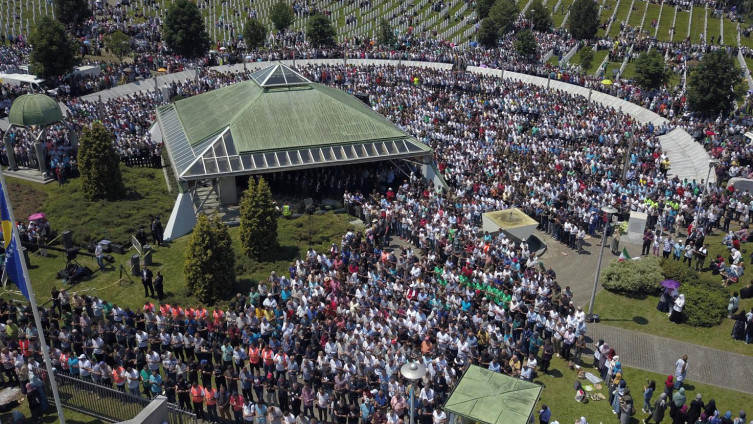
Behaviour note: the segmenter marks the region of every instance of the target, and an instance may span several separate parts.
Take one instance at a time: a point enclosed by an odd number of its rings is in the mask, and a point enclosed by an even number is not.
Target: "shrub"
[[[677,261],[670,259],[663,259],[661,262],[662,273],[665,279],[675,280],[679,282],[684,286],[690,283],[696,282],[699,280],[699,276],[698,272],[679,261]]]
[[[686,303],[682,315],[683,322],[688,325],[699,327],[711,327],[720,324],[726,315],[729,295],[728,291],[718,283],[696,279],[696,280],[681,287],[679,291],[684,294]]]
[[[660,283],[663,279],[662,270],[658,258],[652,257],[648,257],[640,260],[630,260],[621,262],[617,261],[610,264],[602,274],[601,279],[603,287],[610,291],[623,294],[640,296],[651,294],[657,294],[660,290]]]

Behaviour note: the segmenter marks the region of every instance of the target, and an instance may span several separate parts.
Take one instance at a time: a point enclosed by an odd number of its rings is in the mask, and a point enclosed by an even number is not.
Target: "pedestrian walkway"
[[[674,374],[675,362],[684,355],[688,355],[688,368],[687,379],[691,384],[695,382],[707,384],[753,394],[753,357],[733,353],[680,341],[619,328],[603,324],[591,323],[588,327],[588,333],[594,342],[602,339],[615,349],[623,365],[657,373],[664,375]]]

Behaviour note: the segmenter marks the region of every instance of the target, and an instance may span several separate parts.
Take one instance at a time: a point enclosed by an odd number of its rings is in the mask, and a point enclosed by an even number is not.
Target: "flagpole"
[[[58,414],[60,424],[65,424],[65,419],[59,395],[58,388],[49,353],[49,349],[47,345],[35,296],[30,280],[25,258],[20,258],[20,261],[26,286],[37,330],[43,357],[47,371],[50,384]],[[17,254],[22,255],[22,247],[20,243],[20,238],[15,221],[11,204],[9,197],[8,187],[5,183],[4,175],[0,166],[0,185],[4,188],[3,192],[6,197],[6,203],[11,223],[13,236],[17,244]]]

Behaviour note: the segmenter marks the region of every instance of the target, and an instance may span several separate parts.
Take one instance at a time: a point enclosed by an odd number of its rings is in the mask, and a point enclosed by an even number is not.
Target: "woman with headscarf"
[[[696,398],[690,402],[688,411],[687,416],[687,422],[691,424],[695,424],[702,412],[704,407],[704,404],[702,400],[702,395],[699,393],[697,393]]]
[[[684,294],[679,294],[679,296],[675,299],[669,319],[672,322],[676,323],[680,323],[681,317],[685,304],[685,298]]]
[[[679,411],[682,406],[685,405],[686,400],[685,391],[682,387],[672,396],[672,401],[670,405],[670,415],[673,419],[675,417],[675,413]]]
[[[684,405],[680,408],[676,408],[676,409],[672,417],[673,421],[672,420],[673,424],[686,424],[688,406]]]
[[[674,376],[669,374],[665,382],[664,391],[664,392],[670,400],[671,399],[674,389]]]
[[[714,399],[710,399],[703,409],[704,409],[704,411],[708,417],[713,417],[717,409]]]
[[[622,378],[622,374],[618,373],[614,378],[609,386],[609,399],[610,405],[613,404],[615,393],[615,392],[619,387],[620,382]]]
[[[721,419],[720,422],[722,424],[733,424],[733,422],[731,416],[732,416],[731,411],[728,410]]]
[[[735,320],[731,331],[731,337],[735,340],[745,340],[745,328],[747,319],[746,310],[744,309],[739,312],[739,313],[731,315],[730,319]]]
[[[613,413],[619,416],[620,410],[621,400],[627,390],[626,380],[620,380],[619,384],[612,394],[613,400],[612,398],[612,403]]]
[[[620,400],[619,407],[619,412],[620,424],[629,424],[630,418],[634,413],[633,399],[630,393],[629,388],[625,387]]]
[[[663,420],[667,406],[667,401],[668,397],[666,393],[662,393],[659,397],[654,404],[653,411],[651,415],[642,421],[645,424],[652,422],[656,424],[660,424]]]
[[[35,420],[40,418],[42,413],[42,400],[41,395],[39,391],[32,383],[27,383],[25,387],[26,389],[26,397],[28,405],[32,416]]]

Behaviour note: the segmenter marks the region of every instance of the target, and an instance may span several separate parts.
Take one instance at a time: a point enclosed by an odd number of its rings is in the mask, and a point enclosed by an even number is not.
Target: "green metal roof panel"
[[[220,132],[227,127],[232,120],[236,116],[262,94],[263,90],[253,82],[245,81],[199,95],[180,100],[174,104],[175,108],[190,144],[194,146],[207,138]]]
[[[489,424],[527,424],[542,390],[542,386],[498,373],[476,366],[470,366],[444,405],[444,410],[478,421]]]
[[[337,89],[317,84],[310,84],[302,86],[268,89],[241,113],[236,116],[230,127],[238,152],[245,152],[277,150],[315,146],[345,144],[373,140],[409,138],[407,134],[357,99]]]

